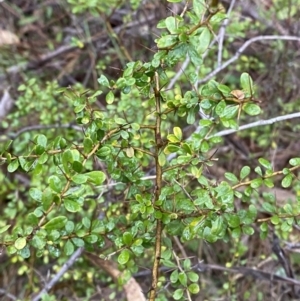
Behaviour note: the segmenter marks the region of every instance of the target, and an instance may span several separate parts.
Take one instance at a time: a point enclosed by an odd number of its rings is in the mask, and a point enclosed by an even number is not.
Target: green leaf
[[[166,48],[176,44],[176,43],[178,40],[177,36],[173,35],[167,35],[163,36],[159,39],[157,41],[157,47],[160,48]]]
[[[48,155],[45,151],[43,154],[42,153],[38,159],[38,163],[43,165],[44,164],[47,162],[49,156]]]
[[[11,226],[12,225],[6,225],[0,228],[0,234],[1,234],[7,231]]]
[[[293,166],[295,166],[300,165],[300,158],[299,157],[297,158],[293,158],[289,160],[289,164]]]
[[[190,44],[188,48],[188,54],[190,58],[192,63],[197,67],[199,67],[203,62],[201,54],[200,56],[196,48],[191,44]]]
[[[199,43],[197,47],[197,52],[202,55],[207,49],[209,47],[211,39],[211,35],[210,30],[206,27],[205,27],[199,36]]]
[[[292,174],[287,174],[289,175],[286,175],[283,179],[281,183],[282,187],[287,188],[292,184],[293,177]]]
[[[130,251],[127,249],[123,249],[125,250],[122,250],[118,257],[118,259],[117,259],[119,264],[124,265],[129,261],[130,257]]]
[[[90,172],[89,172],[85,174],[88,178],[93,184],[98,185],[102,184],[105,180],[106,178],[105,174],[101,171],[92,171]]]
[[[94,234],[90,234],[90,235],[84,237],[84,239],[87,243],[92,244],[97,242],[98,238],[98,236]]]
[[[178,280],[178,270],[177,269],[175,270],[171,273],[170,278],[171,283],[176,283]]]
[[[82,206],[74,200],[67,198],[65,198],[64,201],[64,205],[67,211],[72,212],[77,212],[81,210],[82,208]]]
[[[56,192],[59,193],[62,191],[63,185],[63,184],[60,178],[54,175],[53,175],[49,177],[48,182],[51,189]]]
[[[174,127],[173,130],[173,132],[176,138],[180,141],[181,141],[182,137],[182,132],[181,128],[177,127]]]
[[[185,288],[187,285],[187,277],[186,273],[182,272],[180,272],[178,276],[179,281]]]
[[[111,148],[107,146],[104,146],[100,148],[97,152],[97,156],[105,158],[109,155],[110,155],[111,151]]]
[[[189,285],[188,288],[189,292],[192,294],[198,294],[200,290],[200,288],[198,284],[194,283],[193,283]]]
[[[275,212],[275,209],[273,205],[267,202],[263,202],[262,205],[263,209],[268,212],[272,212],[271,213]]]
[[[64,228],[67,221],[67,217],[63,216],[58,216],[53,218],[40,228],[43,228],[47,230],[54,230]]]
[[[183,289],[177,289],[173,294],[173,298],[176,300],[180,300],[182,297],[184,292]]]
[[[275,225],[279,224],[280,220],[281,219],[277,216],[279,215],[273,215],[271,218],[271,223]]]
[[[79,105],[74,108],[74,112],[77,114],[84,110],[86,106],[86,104],[81,104]]]
[[[284,208],[285,212],[291,215],[293,214],[293,209],[291,205],[291,204],[288,203],[284,205]]]
[[[270,162],[267,160],[263,158],[259,158],[258,160],[261,165],[265,168],[269,170],[272,170],[272,166]]]
[[[133,158],[134,156],[134,148],[133,147],[129,147],[124,149],[127,157],[129,158]]]
[[[98,77],[98,82],[101,86],[102,85],[106,87],[109,87],[110,86],[109,83],[108,79],[103,75],[101,75],[99,79]]]
[[[251,116],[255,116],[260,114],[261,112],[261,110],[259,106],[255,104],[251,103],[247,103],[243,105],[242,110],[246,113]]]
[[[168,140],[173,143],[178,143],[181,141],[173,134],[168,134],[167,137]]]
[[[168,29],[171,34],[175,34],[177,31],[177,21],[175,17],[171,16],[170,16],[166,18],[165,21],[166,28]]]
[[[188,279],[192,282],[198,282],[199,278],[199,275],[196,273],[192,271],[188,272],[187,273]]]
[[[17,170],[19,166],[19,162],[18,159],[14,159],[16,160],[11,161],[8,166],[7,168],[8,172],[12,173],[13,172]]]
[[[179,151],[180,149],[180,147],[176,145],[172,144],[168,144],[164,150],[164,153],[167,155],[171,153],[175,153]]]
[[[247,73],[242,73],[240,79],[241,86],[244,91],[250,93],[254,92],[253,91],[253,81],[249,74]]]
[[[243,233],[247,235],[253,235],[254,233],[254,229],[250,226],[246,225],[245,224],[242,228]]]
[[[260,166],[257,166],[254,170],[258,175],[262,177],[263,175],[262,170]]]
[[[84,152],[88,154],[93,148],[93,144],[94,146],[92,139],[89,137],[85,137],[83,142],[84,148]]]
[[[206,10],[206,4],[204,0],[193,0],[193,10],[198,18],[201,20]]]
[[[76,183],[77,184],[82,184],[87,182],[88,178],[86,175],[82,174],[77,174],[71,177],[72,182]]]
[[[83,166],[81,162],[75,160],[72,164],[72,169],[78,173],[82,172],[83,168]]]
[[[226,106],[221,116],[219,116],[223,119],[228,120],[234,118],[237,114],[239,107],[238,105],[230,105]]]
[[[228,214],[227,216],[226,214],[226,219],[230,227],[235,228],[240,226],[241,222],[239,216],[234,214]]]
[[[36,188],[32,188],[29,190],[29,194],[32,198],[33,199],[40,202],[42,199],[42,191]]]
[[[263,222],[260,226],[260,230],[265,232],[268,231],[268,223],[267,222]]]
[[[66,225],[65,223],[65,228],[68,233],[69,234],[73,232],[75,227],[75,226],[73,221],[67,221]]]
[[[250,173],[250,168],[249,166],[245,166],[241,169],[240,174],[240,179],[242,180],[247,177]]]
[[[19,255],[24,259],[26,259],[30,257],[30,250],[28,244],[23,248],[24,249],[19,250]]]
[[[165,152],[160,152],[159,156],[158,157],[158,162],[161,167],[163,167],[166,163],[166,157],[164,153]]]
[[[91,221],[90,218],[86,217],[83,217],[82,222],[83,226],[87,229],[90,229],[91,225]]]
[[[240,238],[241,234],[241,228],[239,227],[234,228],[231,232],[231,235],[233,239],[237,239]]]
[[[69,240],[65,243],[64,248],[64,252],[66,256],[69,256],[73,254],[75,249],[73,243]]]
[[[224,100],[220,101],[216,106],[215,109],[215,113],[219,116],[221,116],[223,113],[226,107],[226,104]]]
[[[260,187],[263,183],[263,182],[262,178],[258,178],[253,180],[252,180],[250,184],[251,187],[255,189]]]
[[[37,135],[36,140],[37,145],[39,145],[45,148],[47,147],[47,137],[45,135],[39,134],[41,135]]]
[[[106,100],[107,104],[112,104],[114,101],[114,97],[115,99],[113,92],[111,91],[109,91],[106,96]]]
[[[14,245],[17,250],[21,250],[22,249],[26,246],[27,242],[25,237],[20,237],[15,241]]]
[[[84,240],[80,238],[75,237],[71,239],[71,240],[76,247],[83,247],[85,244]]]
[[[228,172],[225,173],[225,178],[232,182],[234,184],[238,183],[239,181],[237,177],[232,173]]]
[[[130,246],[132,244],[133,238],[132,234],[129,232],[124,232],[122,238],[123,241],[125,245]]]
[[[43,249],[45,246],[47,242],[45,238],[40,236],[41,235],[35,235],[32,239],[32,244],[35,248],[39,249]]]

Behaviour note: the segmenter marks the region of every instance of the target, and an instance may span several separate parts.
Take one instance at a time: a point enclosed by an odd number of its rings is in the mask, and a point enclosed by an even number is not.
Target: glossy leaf
[[[122,250],[118,257],[118,263],[122,265],[124,265],[129,261],[130,257],[130,251],[126,249]]]
[[[63,216],[58,216],[53,218],[44,225],[41,227],[47,230],[53,230],[60,229],[64,227],[67,221],[67,217]]]

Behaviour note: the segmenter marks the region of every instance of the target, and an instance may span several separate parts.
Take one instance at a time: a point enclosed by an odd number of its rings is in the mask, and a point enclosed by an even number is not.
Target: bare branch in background
[[[265,120],[261,120],[251,123],[240,126],[239,127],[237,130],[233,129],[224,130],[212,135],[212,136],[209,137],[221,136],[224,136],[229,135],[233,133],[239,132],[243,130],[253,128],[253,127],[269,125],[274,123],[290,119],[299,118],[300,118],[300,112],[296,112],[298,113],[294,113],[276,117],[269,119]],[[199,129],[198,128],[196,132],[199,132],[200,128]]]
[[[3,93],[2,97],[0,101],[0,121],[6,117],[9,113],[13,107],[14,103],[14,101],[11,97],[9,92],[9,88],[8,88],[4,90]]]
[[[223,49],[223,44],[225,36],[226,30],[226,28],[229,22],[229,17],[232,10],[235,4],[236,0],[232,0],[230,4],[230,6],[227,12],[227,17],[224,21],[220,28],[219,35],[218,34],[219,39],[218,44],[218,58],[217,63],[218,61],[218,67],[220,67],[222,63]]]
[[[44,294],[48,294],[47,293],[60,279],[75,262],[82,254],[85,248],[81,247],[77,249],[72,255],[63,265],[60,271],[56,274],[55,275],[48,284],[46,284],[44,288],[31,300],[33,301],[38,301],[42,298]]]
[[[228,60],[223,64],[219,67],[218,67],[202,79],[198,81],[198,85],[206,82],[223,70],[235,61],[236,61],[249,45],[253,43],[258,41],[273,40],[277,40],[296,41],[300,41],[300,37],[294,36],[283,36],[272,35],[268,36],[259,36],[252,38],[243,44],[238,50],[233,57]]]
[[[39,130],[48,129],[59,129],[63,128],[68,129],[74,129],[74,130],[82,132],[82,127],[72,124],[53,124],[51,125],[34,125],[25,127],[21,129],[15,133],[8,133],[6,137],[2,138],[0,138],[0,142],[6,141],[10,139],[15,139],[22,134],[26,132]]]

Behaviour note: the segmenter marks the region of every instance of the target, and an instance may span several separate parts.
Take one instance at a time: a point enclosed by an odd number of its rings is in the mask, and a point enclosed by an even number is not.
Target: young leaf
[[[7,168],[8,172],[12,173],[12,172],[16,171],[19,166],[19,162],[18,159],[14,159],[16,160],[11,161],[9,164]]]
[[[249,166],[245,166],[241,169],[240,174],[240,179],[242,180],[247,177],[250,173],[250,168]]]
[[[171,16],[170,16],[165,19],[165,23],[167,28],[171,34],[175,34],[177,30],[177,21],[175,17]]]
[[[291,185],[293,178],[292,174],[287,174],[289,175],[286,175],[283,179],[281,183],[282,187],[287,188]]]
[[[200,288],[198,284],[197,283],[193,283],[189,285],[188,288],[189,292],[192,294],[198,294],[200,290]]]
[[[173,132],[176,138],[180,141],[181,141],[182,137],[182,132],[181,128],[177,127],[174,127],[173,130]]]
[[[119,264],[124,265],[127,263],[130,258],[130,251],[127,249],[123,249],[125,250],[122,250],[118,257],[118,259],[117,259]]]
[[[245,104],[244,104],[242,108],[244,112],[246,112],[248,115],[253,116],[259,115],[261,112],[261,110],[259,106],[255,104],[251,103],[247,103]]]
[[[109,91],[106,96],[106,100],[107,104],[112,104],[114,101],[114,97],[115,99],[113,92],[111,91]]]
[[[67,221],[67,217],[63,216],[58,216],[51,219],[51,220],[41,227],[47,230],[53,230],[60,229],[64,227]]]
[[[81,205],[74,200],[66,198],[65,200],[64,198],[64,205],[67,211],[75,213],[73,212],[77,212],[82,209]]]
[[[201,56],[208,47],[210,43],[211,38],[211,34],[208,28],[206,27],[205,27],[199,36],[199,43],[197,49],[198,54],[201,54]]]
[[[101,184],[105,181],[106,177],[104,173],[101,171],[92,171],[85,174],[88,177],[89,181],[90,181],[96,185],[100,185]]]
[[[98,82],[101,86],[102,85],[106,87],[109,87],[109,82],[107,78],[105,77],[107,76],[101,75],[99,79],[98,77]]]
[[[247,73],[242,73],[240,79],[241,86],[245,92],[252,93],[253,91],[253,81],[249,74]]]

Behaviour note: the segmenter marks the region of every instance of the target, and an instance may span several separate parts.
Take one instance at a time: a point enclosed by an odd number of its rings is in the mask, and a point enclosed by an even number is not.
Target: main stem
[[[155,153],[156,175],[155,189],[155,193],[154,202],[160,199],[159,198],[161,193],[162,183],[162,168],[159,163],[159,155],[162,150],[163,146],[161,135],[161,98],[159,84],[159,77],[157,72],[155,72],[154,81],[155,79],[155,85],[154,90],[156,105],[156,114],[155,137],[156,150]],[[158,274],[161,255],[161,247],[162,231],[163,227],[161,219],[157,219],[156,224],[156,231],[155,250],[155,254],[152,272],[152,283],[150,291],[149,301],[155,301],[157,289],[159,273]]]

